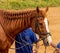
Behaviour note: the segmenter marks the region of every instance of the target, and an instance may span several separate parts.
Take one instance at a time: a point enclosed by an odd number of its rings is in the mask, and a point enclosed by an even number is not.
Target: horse
[[[46,37],[47,34],[49,34],[48,31],[46,23],[46,18],[45,20],[48,9],[48,7],[43,10],[39,9],[39,7],[35,8],[37,9],[29,10],[25,10],[21,11],[19,10],[12,10],[14,11],[10,10],[0,10],[0,53],[8,53],[9,49],[14,41],[17,34],[30,27],[31,27],[34,32],[38,34],[39,34],[39,36],[43,38]]]

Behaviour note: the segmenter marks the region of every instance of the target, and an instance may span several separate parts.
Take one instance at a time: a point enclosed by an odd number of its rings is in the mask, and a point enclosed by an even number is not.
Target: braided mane
[[[11,33],[12,33],[18,29],[22,30],[21,31],[26,28],[30,26],[31,20],[33,18],[36,16],[36,10],[32,10],[20,11],[14,11],[2,10],[4,11],[0,11],[1,14],[0,15],[1,16],[0,21],[1,22],[4,27],[5,25],[6,30],[10,32]]]
[[[23,17],[29,17],[27,16],[32,17],[34,16],[34,13],[36,13],[36,10],[28,10],[22,11],[18,10],[20,11],[14,11],[16,10],[12,11],[4,10],[6,11],[2,11],[3,16],[5,19],[12,20],[19,19]]]

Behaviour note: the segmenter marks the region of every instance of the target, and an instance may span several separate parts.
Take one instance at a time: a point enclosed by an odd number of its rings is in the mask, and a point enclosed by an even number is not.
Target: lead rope
[[[46,51],[47,47],[45,45],[45,49],[44,53],[46,53]]]

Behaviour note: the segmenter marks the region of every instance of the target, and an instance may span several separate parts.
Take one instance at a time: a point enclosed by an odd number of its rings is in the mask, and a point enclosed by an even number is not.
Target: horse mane
[[[1,13],[0,12],[0,16],[1,14],[2,16],[4,19],[13,20],[19,19],[25,17],[33,17],[34,15],[35,12],[36,14],[36,10],[22,10],[24,11],[18,10],[19,11],[15,10],[11,11],[13,10],[0,10]]]
[[[23,11],[17,10],[19,11],[12,10],[14,11],[8,10],[0,10],[0,17],[1,15],[0,22],[1,22],[3,26],[6,26],[3,28],[7,28],[5,29],[11,33],[13,33],[13,30],[16,31],[18,27],[20,29],[26,28],[30,26],[31,19],[36,16],[36,10],[27,10]]]

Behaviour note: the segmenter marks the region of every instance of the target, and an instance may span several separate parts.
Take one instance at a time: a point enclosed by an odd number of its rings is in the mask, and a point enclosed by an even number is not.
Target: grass
[[[37,6],[41,7],[52,6],[50,7],[55,6],[60,6],[60,0],[0,0],[0,9],[17,9],[15,10],[22,9],[31,8],[35,8]]]

